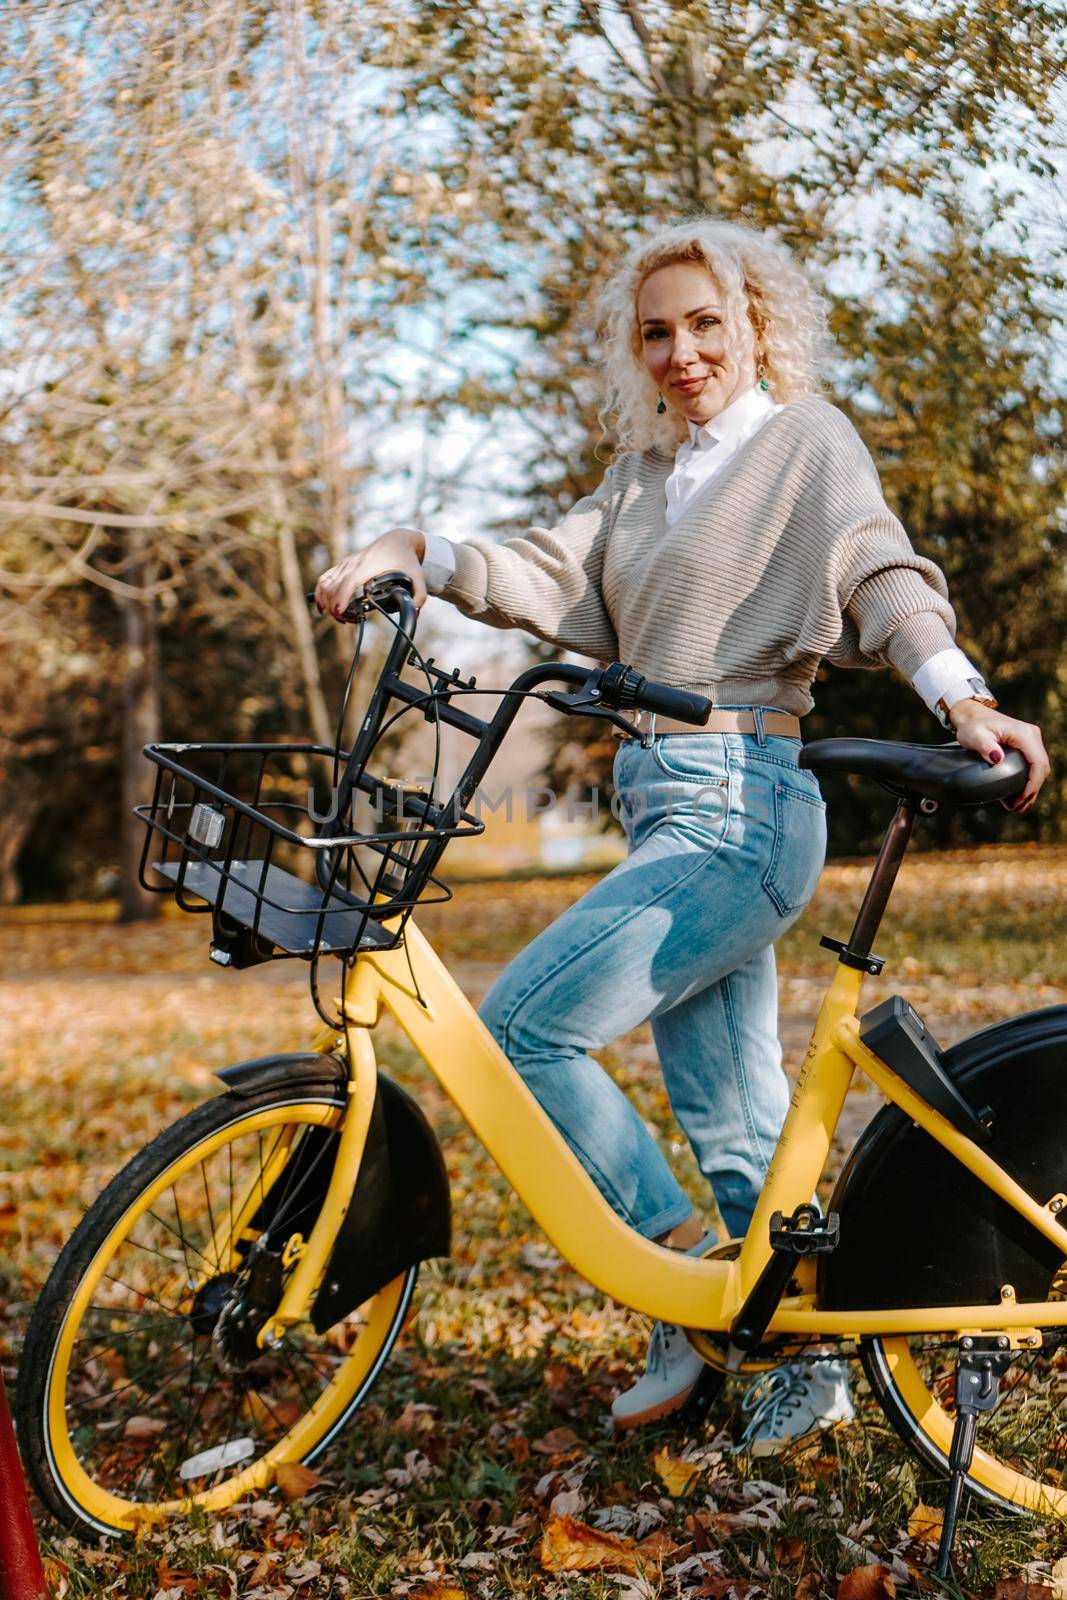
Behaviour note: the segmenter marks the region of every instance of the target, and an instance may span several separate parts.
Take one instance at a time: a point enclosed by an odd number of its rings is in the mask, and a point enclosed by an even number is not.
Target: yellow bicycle
[[[856,923],[846,941],[822,940],[838,957],[748,1235],[696,1258],[652,1244],[615,1215],[415,924],[413,907],[449,893],[434,871],[451,838],[482,828],[467,806],[527,696],[635,731],[623,712],[642,707],[702,724],[711,703],[623,668],[538,664],[517,677],[488,721],[457,704],[476,686],[425,661],[413,641],[417,617],[407,578],[388,574],[355,603],[360,622],[374,614],[396,630],[353,746],[149,746],[158,777],[147,823],[143,879],[210,918],[212,959],[236,969],[279,956],[307,959],[322,1025],[305,1053],[243,1062],[220,1073],[226,1092],[186,1114],[132,1159],[91,1207],[57,1261],[33,1314],[22,1362],[17,1413],[25,1462],[47,1507],[80,1535],[123,1532],[195,1505],[212,1511],[270,1487],[281,1464],[314,1460],[366,1397],[400,1333],[421,1260],[449,1252],[451,1204],[436,1138],[414,1100],[377,1070],[372,1035],[384,1010],[390,1012],[560,1253],[605,1294],[646,1315],[684,1326],[707,1366],[694,1409],[704,1408],[728,1372],[753,1371],[813,1343],[858,1351],[876,1399],[912,1451],[951,1478],[943,1569],[962,1493],[1041,1516],[1067,1514],[1067,1302],[1067,1006],[1016,1017],[942,1051],[901,996],[858,1014],[863,977],[882,968],[871,946],[918,812],[1005,800],[1024,786],[1026,764],[1013,752],[994,768],[961,748],[833,738],[805,746],[802,766],[872,777],[897,799]],[[398,715],[411,712],[470,736],[474,751],[450,795],[373,775],[369,761]],[[824,1216],[811,1203],[856,1068],[888,1097],[849,1156]],[[322,963],[335,958],[337,1001],[325,1002]]]

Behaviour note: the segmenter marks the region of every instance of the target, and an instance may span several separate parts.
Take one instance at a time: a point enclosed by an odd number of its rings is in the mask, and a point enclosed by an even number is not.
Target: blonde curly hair
[[[633,245],[597,297],[596,308],[601,333],[599,365],[603,368],[606,398],[597,416],[618,452],[656,447],[670,455],[687,435],[687,420],[669,407],[665,414],[657,414],[658,391],[642,361],[636,298],[644,281],[655,270],[678,261],[704,264],[723,296],[725,355],[734,364],[754,356],[769,384],[771,398],[779,404],[823,391],[817,371],[828,355],[825,308],[787,248],[748,225],[705,214],[659,228]]]

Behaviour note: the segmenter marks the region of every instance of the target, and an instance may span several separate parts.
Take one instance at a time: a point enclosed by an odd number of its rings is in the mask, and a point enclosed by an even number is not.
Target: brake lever
[[[555,709],[571,714],[580,714],[607,721],[633,738],[640,738],[640,731],[632,721],[609,709],[596,704],[600,697],[597,689],[590,690],[588,684],[572,694],[554,690],[547,691],[538,697]]]
[[[354,596],[340,619],[352,623],[359,621],[365,615],[368,608],[364,596]],[[313,590],[306,592],[305,598],[308,604],[317,606],[316,594]],[[321,615],[330,615],[325,612]]]

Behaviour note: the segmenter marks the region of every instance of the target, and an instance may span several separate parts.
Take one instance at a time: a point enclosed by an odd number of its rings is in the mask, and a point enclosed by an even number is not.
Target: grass
[[[438,1130],[449,1168],[455,1217],[453,1258],[424,1267],[413,1318],[368,1405],[320,1465],[326,1481],[292,1504],[273,1496],[217,1518],[181,1522],[136,1543],[86,1549],[43,1526],[54,1585],[69,1595],[381,1595],[618,1597],[724,1593],[835,1594],[843,1572],[880,1561],[899,1573],[898,1593],[928,1590],[930,1545],[907,1535],[916,1502],[942,1504],[944,1487],[910,1462],[859,1385],[861,1422],[792,1459],[751,1468],[728,1451],[739,1392],[729,1393],[699,1438],[669,1432],[615,1442],[605,1429],[607,1405],[642,1357],[647,1324],[604,1299],[553,1256],[526,1212],[397,1032],[384,1025],[378,1045],[383,1065],[415,1094]],[[207,964],[205,923],[176,915],[150,927],[120,927],[109,907],[31,907],[0,913],[0,1102],[3,1356],[10,1382],[29,1309],[62,1243],[109,1176],[163,1125],[215,1090],[214,1070],[235,1059],[302,1047],[312,1022],[301,970],[282,964],[235,976]],[[1067,849],[999,848],[909,859],[877,946],[890,962],[868,999],[902,988],[947,1041],[1007,1014],[1067,1001]],[[459,887],[453,905],[428,909],[420,923],[476,1000],[501,965],[594,879],[562,877]],[[815,903],[779,946],[785,1037],[801,1040],[833,965],[816,935],[846,935],[869,866],[841,862],[828,867]],[[537,1553],[545,1521],[565,1511],[637,1538],[666,1535],[674,1551],[643,1574],[542,1570]],[[1067,1552],[1064,1531],[969,1508],[966,1520],[965,1591],[985,1596],[1035,1561],[1047,1565]],[[602,1056],[662,1140],[687,1188],[706,1210],[707,1196],[669,1116],[647,1028],[638,1030]],[[691,1458],[698,1472],[685,1494],[669,1493],[654,1456],[662,1446]]]

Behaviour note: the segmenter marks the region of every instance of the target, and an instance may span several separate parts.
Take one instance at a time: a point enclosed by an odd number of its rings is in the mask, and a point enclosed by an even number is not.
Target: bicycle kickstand
[[[935,1571],[940,1579],[949,1575],[955,1533],[967,1474],[973,1458],[980,1414],[994,1411],[999,1398],[1001,1376],[1010,1364],[1012,1355],[1007,1338],[1002,1335],[988,1338],[963,1337],[960,1341],[956,1370],[955,1393],[955,1420],[949,1454],[949,1487]]]

